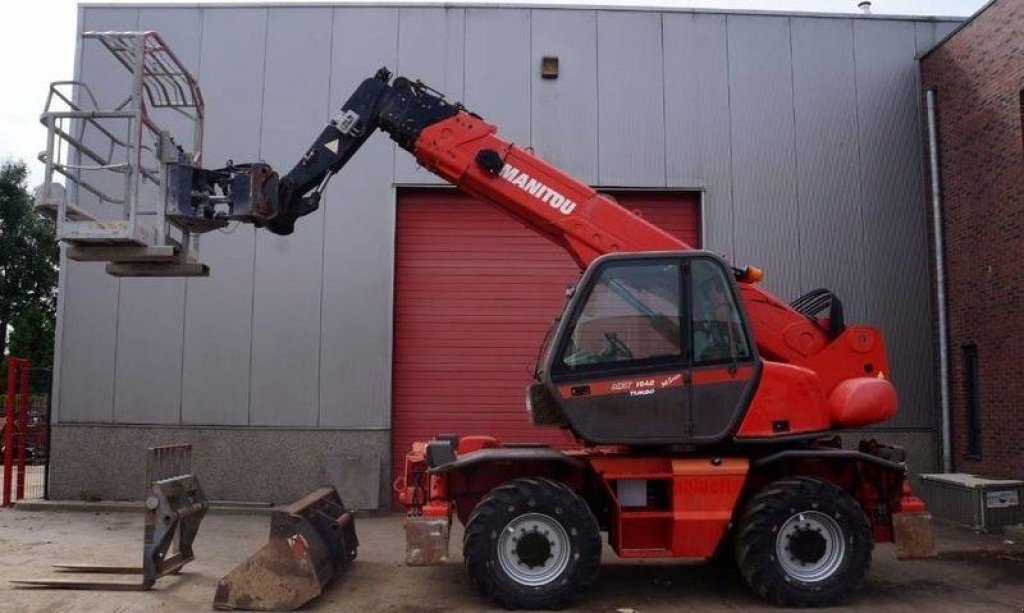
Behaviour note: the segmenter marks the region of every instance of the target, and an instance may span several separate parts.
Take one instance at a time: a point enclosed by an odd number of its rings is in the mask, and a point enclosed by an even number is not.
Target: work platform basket
[[[198,260],[198,236],[173,217],[174,210],[168,210],[169,164],[201,165],[204,110],[201,91],[195,78],[156,32],[83,32],[82,53],[99,44],[128,72],[121,92],[114,91],[105,72],[103,87],[80,80],[53,82],[41,120],[47,130],[46,150],[38,157],[45,165],[44,183],[36,190],[36,209],[55,219],[57,239],[66,245],[70,260],[107,262],[107,273],[119,276],[207,276],[208,268]]]

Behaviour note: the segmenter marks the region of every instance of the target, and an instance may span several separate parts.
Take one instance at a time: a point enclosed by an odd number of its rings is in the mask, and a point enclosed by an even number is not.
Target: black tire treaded
[[[599,572],[602,543],[597,522],[585,501],[566,485],[553,480],[542,478],[518,478],[500,485],[485,496],[472,512],[467,522],[464,539],[464,559],[468,574],[483,595],[505,608],[560,609],[577,602],[595,583]],[[494,558],[497,535],[515,517],[528,512],[541,512],[560,520],[570,537],[572,554],[569,564],[561,576],[547,585],[539,587],[522,586],[507,578]]]
[[[741,573],[752,590],[764,599],[777,605],[797,607],[815,607],[842,604],[862,585],[870,565],[874,541],[868,520],[860,504],[844,490],[829,482],[807,477],[790,477],[770,483],[750,500],[738,525],[736,536],[736,559]],[[817,511],[829,514],[838,521],[845,537],[847,549],[844,565],[831,577],[817,583],[802,583],[787,577],[775,558],[775,540],[777,532],[792,515],[800,511]]]
[[[737,564],[736,557],[736,530],[730,526],[723,534],[718,545],[711,557],[707,559],[708,563],[723,569],[729,569],[736,568]]]

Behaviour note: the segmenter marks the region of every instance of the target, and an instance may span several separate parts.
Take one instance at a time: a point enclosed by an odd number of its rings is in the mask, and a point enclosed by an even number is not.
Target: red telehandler
[[[382,130],[426,168],[463,191],[497,207],[567,250],[583,270],[541,351],[525,401],[532,424],[570,429],[580,445],[566,450],[527,444],[507,444],[490,435],[443,435],[414,445],[395,484],[396,497],[408,510],[409,561],[427,564],[444,558],[453,514],[466,526],[462,552],[469,575],[485,596],[505,607],[558,608],[575,602],[597,581],[604,530],[611,548],[622,558],[733,558],[749,586],[764,599],[781,605],[812,606],[839,603],[864,581],[875,542],[904,541],[905,553],[926,552],[930,526],[922,502],[910,493],[903,450],[864,440],[856,450],[844,448],[835,431],[878,423],[890,419],[898,408],[882,336],[875,328],[846,323],[839,298],[822,288],[786,304],[759,287],[759,269],[733,267],[714,254],[690,247],[526,150],[498,137],[494,126],[420,82],[395,78],[384,68],[360,85],[292,170],[282,177],[263,162],[205,170],[185,161],[169,166],[169,200],[175,222],[199,233],[239,220],[289,235],[297,218],[316,210],[326,183],[376,130]]]

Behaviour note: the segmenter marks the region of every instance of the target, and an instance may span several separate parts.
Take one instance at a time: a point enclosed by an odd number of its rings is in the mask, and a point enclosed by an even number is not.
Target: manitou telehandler
[[[840,299],[821,288],[787,305],[759,287],[760,269],[732,266],[716,255],[690,247],[533,154],[497,136],[496,127],[422,83],[381,71],[361,84],[294,167],[283,177],[261,162],[210,169],[159,138],[165,218],[187,234],[207,232],[238,220],[290,235],[298,218],[317,209],[326,184],[378,129],[386,133],[424,167],[466,193],[492,205],[566,249],[583,270],[540,352],[533,383],[526,390],[526,408],[533,425],[567,428],[579,444],[566,449],[503,442],[486,433],[439,436],[413,445],[394,485],[397,500],[406,507],[407,561],[430,564],[445,559],[453,514],[464,524],[463,557],[470,577],[485,596],[504,607],[559,608],[579,600],[598,578],[603,532],[620,558],[734,558],[748,585],[765,600],[782,605],[829,605],[843,600],[865,580],[875,542],[896,541],[899,553],[914,557],[930,551],[930,523],[922,502],[910,493],[903,450],[864,440],[855,451],[843,447],[835,431],[884,422],[898,409],[882,336],[874,327],[846,324]],[[281,603],[261,589],[278,589],[272,557],[303,549],[342,524],[332,520],[314,529],[307,502],[295,506],[297,527],[273,526],[270,559],[253,559],[219,585],[215,606],[252,609]],[[148,61],[132,64],[142,85],[176,74],[186,79],[182,97],[201,119],[201,95],[184,67],[174,73]],[[311,598],[332,574],[318,566],[307,574]],[[116,52],[120,34],[91,33]],[[166,48],[156,33],[138,33],[158,51]],[[133,270],[158,273],[162,264],[145,263]],[[340,555],[355,556],[354,532]],[[462,393],[487,396],[470,382]],[[351,515],[332,512],[329,518],[342,517],[351,532]],[[151,100],[161,90],[145,89]]]
[[[732,267],[717,256],[688,246],[526,150],[496,136],[496,127],[420,82],[381,71],[362,83],[291,171],[282,178],[262,162],[207,171],[185,163],[171,167],[178,217],[202,231],[241,219],[280,234],[291,234],[296,219],[317,209],[324,187],[378,128],[426,168],[467,193],[493,205],[565,248],[584,270],[550,332],[525,397],[532,424],[568,428],[582,445],[565,451],[539,445],[506,444],[491,435],[445,435],[413,445],[394,490],[409,514],[406,525],[410,562],[430,563],[444,558],[452,514],[465,525],[463,551],[467,572],[485,596],[506,607],[558,608],[580,599],[597,579],[604,531],[613,550],[622,558],[706,558],[733,556],[750,588],[769,601],[786,605],[829,605],[840,601],[864,581],[875,542],[894,540],[894,529],[927,521],[922,502],[910,494],[902,450],[865,441],[855,451],[842,448],[835,430],[879,423],[892,417],[898,407],[881,334],[871,327],[846,324],[840,300],[828,290],[816,290],[787,305],[759,288],[760,270]]]

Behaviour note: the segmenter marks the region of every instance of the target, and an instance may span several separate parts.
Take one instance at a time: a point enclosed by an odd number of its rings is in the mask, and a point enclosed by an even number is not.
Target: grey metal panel
[[[126,279],[121,280],[120,305],[118,311],[118,324],[114,400],[114,423],[157,424],[179,424],[183,320],[185,289],[184,283],[178,280],[167,283],[165,279]]]
[[[936,34],[937,23],[933,22],[918,22],[914,24],[915,30],[916,54],[919,56],[932,48],[937,41]]]
[[[318,419],[322,260],[323,252],[323,213],[321,209],[299,220],[292,236],[281,237],[267,232],[257,232],[253,308],[251,395],[250,425],[315,426]],[[261,157],[283,174],[288,171],[323,127],[328,117],[329,79],[323,77],[330,72],[333,9],[327,8],[270,8],[267,34],[260,151]]]
[[[65,314],[68,302],[67,281],[68,266],[65,246],[60,245],[55,329],[55,340],[53,358],[53,368],[50,386],[51,390],[51,402],[50,420],[52,424],[61,424],[61,407],[62,361],[64,342],[64,328],[66,321]],[[84,13],[85,8],[79,5],[76,9],[77,27],[75,35],[79,38],[75,45],[74,68],[73,76],[81,75],[81,41],[79,34],[85,22]],[[73,194],[72,189],[67,190],[69,196]]]
[[[931,327],[925,205],[923,193],[922,146],[918,112],[917,63],[912,59],[916,50],[915,25],[911,22],[856,21],[854,25],[862,174],[861,187],[864,222],[864,278],[867,320],[880,327],[890,340],[889,357],[902,408],[890,425],[907,427],[931,425],[932,379]]]
[[[392,273],[393,269],[394,191],[391,186],[393,145],[380,134],[366,144],[331,185],[324,202],[324,240],[319,423],[322,427],[388,427],[390,422]],[[334,18],[330,103],[333,113],[363,79],[381,65],[393,66],[397,63],[398,10],[385,8],[336,8]]]
[[[531,97],[531,140],[538,155],[588,184],[596,184],[598,178],[597,61],[595,54],[597,31],[597,13],[589,11],[553,10],[533,10],[531,18],[531,51],[529,61],[529,79],[532,84]],[[558,56],[560,63],[558,79],[541,79],[540,64],[544,56]]]
[[[113,418],[113,403],[119,281],[105,273],[104,264],[67,261],[61,269],[62,282],[65,292],[59,325],[61,329],[59,414],[61,422],[111,422]],[[117,93],[129,85],[128,73],[98,45],[82,46],[77,78],[102,86],[95,93],[102,104],[116,104]],[[90,8],[83,8],[80,31],[97,30],[136,29],[138,21],[138,11],[134,9]],[[90,206],[83,195],[80,201],[85,206]]]
[[[705,189],[702,226],[705,242],[704,247],[731,258],[734,252],[733,237],[733,210],[731,176],[731,129],[727,35],[725,15],[711,15],[665,14],[664,19],[665,67],[666,162],[668,186]]]
[[[598,38],[599,184],[609,186],[658,187],[665,185],[665,149],[662,32],[660,13],[598,12]]]
[[[187,280],[182,380],[182,422],[189,424],[219,424],[246,425],[249,420],[250,372],[255,231],[250,225],[237,225],[225,231],[208,233],[200,240],[200,257],[210,268],[210,277]],[[238,161],[258,159],[262,107],[264,51],[267,22],[267,8],[229,8],[225,9],[203,9],[202,54],[198,77],[206,93],[205,164],[212,167],[222,166],[229,158]],[[228,31],[234,33],[230,38],[223,35]]]
[[[526,10],[488,9],[470,8],[466,14],[465,103],[467,107],[498,127],[498,135],[522,147],[530,146],[531,65],[530,60],[530,12]]]
[[[452,101],[462,101],[464,96],[465,48],[465,8],[423,8],[401,7],[399,11],[399,29],[397,74],[421,80],[444,94]],[[394,146],[395,156],[395,183],[443,183],[441,179],[417,165],[412,155]]]
[[[935,23],[936,33],[935,42],[936,44],[960,26],[963,22],[958,22],[943,21]]]
[[[852,22],[829,19],[793,19],[791,23],[796,137],[799,245],[801,250],[801,292],[822,287],[832,288],[843,301],[848,317],[857,321],[865,315],[861,265],[864,250],[859,188],[859,153],[857,145],[857,116]]]
[[[751,264],[763,268],[766,273],[765,286],[785,300],[796,298],[800,291],[799,209],[796,177],[794,111],[789,18],[730,15],[727,19],[730,71],[733,165],[734,233],[736,260],[739,265]]]
[[[182,342],[184,311],[185,280],[179,279],[122,279],[119,297],[114,406],[114,421],[118,423],[169,424],[179,423],[181,392]],[[139,30],[157,30],[185,65],[193,71],[198,69],[201,25],[199,9],[148,8],[139,10]],[[192,134],[190,123],[174,113],[152,109],[150,117],[185,147],[191,148]],[[140,192],[140,210],[155,210],[159,204],[159,191],[155,185],[147,184]]]
[[[116,279],[107,275],[103,264],[66,261],[61,271],[66,293],[61,323],[60,416],[61,423],[84,422],[110,423],[113,419],[113,397],[118,284]]]

